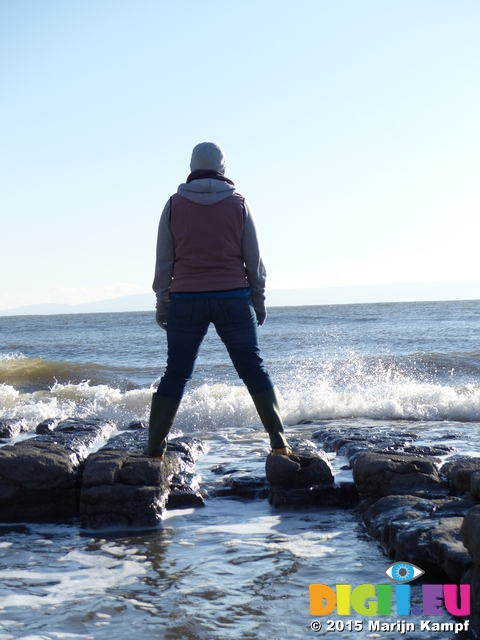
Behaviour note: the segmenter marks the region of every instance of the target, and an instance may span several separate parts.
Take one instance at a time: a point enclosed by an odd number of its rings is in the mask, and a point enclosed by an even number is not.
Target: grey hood
[[[195,179],[188,183],[184,183],[180,184],[177,190],[178,194],[197,204],[206,205],[213,205],[234,194],[235,192],[235,186],[224,181],[210,178]]]

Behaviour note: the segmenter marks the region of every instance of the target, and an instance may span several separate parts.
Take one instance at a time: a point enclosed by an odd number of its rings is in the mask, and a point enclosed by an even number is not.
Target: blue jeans
[[[182,398],[187,381],[191,379],[200,346],[208,330],[211,321],[214,325],[217,333],[225,345],[236,371],[247,387],[251,395],[274,387],[273,383],[263,364],[259,348],[256,315],[249,295],[229,298],[207,298],[189,299],[172,295],[167,316],[167,338],[168,348],[167,367],[157,390],[158,394],[178,399]]]

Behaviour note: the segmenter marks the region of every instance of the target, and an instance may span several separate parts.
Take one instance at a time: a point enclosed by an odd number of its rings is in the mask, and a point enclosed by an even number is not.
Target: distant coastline
[[[480,299],[480,281],[465,281],[461,282],[401,283],[390,284],[334,287],[267,290],[267,307],[287,306],[381,303],[390,302],[416,302],[459,300],[473,300]],[[64,304],[50,303],[29,305],[0,310],[0,316],[93,313],[148,311],[155,309],[155,295],[151,293],[129,295],[116,298],[79,304]]]

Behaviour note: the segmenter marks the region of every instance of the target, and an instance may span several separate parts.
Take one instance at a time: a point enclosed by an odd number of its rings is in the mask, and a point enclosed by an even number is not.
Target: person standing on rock
[[[166,204],[159,222],[155,273],[153,288],[156,294],[156,320],[160,327],[166,330],[168,347],[167,366],[156,393],[152,396],[148,443],[144,454],[161,459],[166,449],[166,438],[173,425],[187,381],[191,379],[199,349],[211,322],[226,347],[236,371],[247,387],[262,422],[269,436],[273,454],[290,454],[291,450],[287,442],[273,383],[260,356],[257,327],[266,321],[265,294],[266,271],[262,260],[253,217],[244,197],[236,191],[234,183],[225,176],[226,162],[224,151],[217,143],[203,142],[193,148],[190,166],[191,173]]]

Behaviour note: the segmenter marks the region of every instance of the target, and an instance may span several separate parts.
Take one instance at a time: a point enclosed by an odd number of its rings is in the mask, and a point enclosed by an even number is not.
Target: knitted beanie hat
[[[194,147],[191,158],[190,167],[191,172],[199,170],[212,170],[224,174],[226,169],[226,159],[225,154],[220,145],[212,142],[202,142]]]

